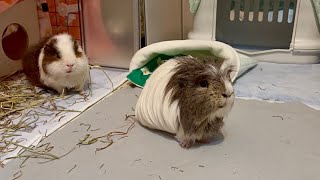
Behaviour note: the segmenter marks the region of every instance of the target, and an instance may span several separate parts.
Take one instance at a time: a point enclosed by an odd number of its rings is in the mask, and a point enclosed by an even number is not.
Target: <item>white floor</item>
[[[103,147],[103,142],[80,147],[75,145],[88,134],[94,136],[100,136],[115,130],[125,130],[129,127],[125,120],[125,115],[132,114],[140,89],[125,88],[96,104],[62,129],[54,133],[40,144],[49,143],[55,148],[50,152],[58,156],[65,154],[75,147],[77,148],[62,159],[43,164],[38,164],[44,159],[29,159],[24,163],[25,167],[19,168],[23,159],[10,161],[4,168],[0,169],[0,179],[12,179],[17,176],[21,175],[20,179],[28,180],[75,179],[109,179],[166,180],[170,179],[179,180],[194,179],[281,180],[319,180],[320,146],[319,140],[320,134],[320,112],[299,103],[274,104],[260,101],[237,99],[234,108],[229,117],[225,120],[226,124],[223,133],[223,138],[221,137],[209,145],[200,145],[189,150],[185,150],[179,147],[178,143],[165,134],[151,131],[141,127],[137,124],[128,134],[126,138],[114,138],[115,143],[106,149],[95,153],[96,148]],[[91,124],[90,130],[81,124]]]
[[[234,87],[236,96],[241,98],[254,99],[264,100],[280,102],[301,102],[315,109],[320,110],[320,64],[279,64],[271,63],[259,62],[257,66],[248,72],[237,80]]]

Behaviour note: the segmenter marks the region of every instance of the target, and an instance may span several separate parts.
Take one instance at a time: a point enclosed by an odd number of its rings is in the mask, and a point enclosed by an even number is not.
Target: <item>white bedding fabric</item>
[[[227,44],[220,42],[216,41],[200,40],[173,40],[169,41],[164,41],[152,44],[145,47],[136,52],[131,60],[130,65],[129,72],[142,67],[154,57],[158,54],[163,54],[172,56],[181,54],[187,51],[197,51],[206,50],[219,57],[230,60],[230,61],[236,68],[236,73],[231,74],[233,82],[238,76],[238,73],[240,69],[240,59],[237,53],[232,47]]]
[[[147,81],[147,82],[141,93],[135,108],[135,113],[136,117],[141,124],[152,129],[156,129],[168,132],[175,134],[178,127],[177,116],[179,116],[179,109],[176,101],[170,105],[169,99],[170,93],[164,98],[165,89],[167,84],[169,80],[173,74],[171,71],[175,66],[177,64],[175,60],[169,60],[156,69]]]

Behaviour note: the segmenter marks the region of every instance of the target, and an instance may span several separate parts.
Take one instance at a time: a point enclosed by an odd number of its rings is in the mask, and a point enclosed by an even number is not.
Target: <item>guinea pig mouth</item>
[[[218,108],[224,108],[225,107],[227,103],[223,103],[225,104],[218,106]]]
[[[66,73],[71,73],[73,71],[71,70],[66,70]]]

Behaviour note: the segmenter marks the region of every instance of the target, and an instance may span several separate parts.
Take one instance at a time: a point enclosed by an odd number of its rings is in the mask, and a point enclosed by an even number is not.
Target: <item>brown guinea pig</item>
[[[136,106],[135,113],[137,120],[144,126],[151,128],[169,132],[175,134],[182,148],[188,148],[193,145],[195,141],[210,142],[211,138],[219,132],[223,125],[223,119],[229,112],[233,106],[234,102],[234,93],[230,75],[234,71],[234,67],[226,60],[222,63],[217,63],[210,60],[201,61],[189,56],[179,57],[169,60],[157,68],[148,79],[140,95]]]
[[[83,50],[76,40],[75,40],[68,34],[64,33],[62,34],[54,35],[43,39],[37,44],[29,48],[29,49],[23,58],[22,61],[23,70],[26,75],[28,80],[35,86],[41,87],[41,88],[53,90],[63,95],[67,89],[73,89],[81,94],[84,94],[84,87],[88,80],[89,74],[89,67],[88,60]]]

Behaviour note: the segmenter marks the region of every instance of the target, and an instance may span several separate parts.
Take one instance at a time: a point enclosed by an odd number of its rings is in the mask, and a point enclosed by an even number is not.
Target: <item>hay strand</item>
[[[72,97],[71,95],[62,98],[55,94],[51,94],[44,90],[40,90],[29,83],[24,74],[20,72],[16,72],[16,73],[3,77],[0,80],[0,165],[3,166],[3,161],[11,159],[20,158],[24,157],[25,159],[24,163],[27,159],[32,158],[57,159],[58,157],[46,152],[51,151],[52,147],[46,147],[46,150],[42,151],[34,150],[33,148],[27,147],[21,145],[23,139],[16,140],[23,134],[20,134],[24,132],[30,133],[41,123],[45,124],[56,118],[60,120],[64,117],[62,113],[81,112],[79,111],[60,106],[57,104],[59,100],[66,100]],[[22,156],[19,151],[17,156],[9,157],[11,158],[1,159],[9,153],[16,151],[18,148],[31,154]],[[39,121],[40,117],[48,120]],[[52,118],[50,121],[47,117]]]
[[[25,140],[21,138],[17,140],[22,134],[24,132],[31,133],[38,125],[42,126],[54,120],[58,122],[64,118],[66,113],[77,113],[82,112],[75,110],[66,108],[58,105],[59,101],[66,101],[73,97],[73,95],[61,96],[57,94],[53,94],[48,91],[37,88],[32,86],[21,71],[18,71],[0,78],[0,166],[4,166],[3,161],[10,159],[21,158],[25,158],[21,166],[30,158],[38,158],[49,159],[49,161],[61,158],[49,153],[54,147],[47,145],[42,146],[45,150],[34,149],[34,147],[26,147],[20,144]],[[88,96],[93,94],[91,86],[92,86],[92,81],[90,71],[89,72],[89,95],[86,95],[69,106],[82,102],[87,101]],[[112,87],[112,94],[115,90],[114,84],[109,76],[102,67],[93,64],[89,69],[100,69],[110,82]],[[103,137],[92,138],[91,136],[87,141],[83,141],[82,144],[93,144],[98,142]],[[4,159],[1,158],[4,157],[9,153],[15,152],[17,149],[21,149],[16,156]],[[21,151],[25,151],[29,153],[29,155],[21,155]],[[91,126],[88,126],[87,131],[96,131],[100,129],[90,130]],[[44,136],[41,141],[47,137],[47,129]],[[42,135],[41,131],[38,132]]]
[[[101,70],[108,79],[110,81],[112,88],[112,92],[116,91],[115,90],[114,85],[111,79],[101,66],[97,65],[91,65],[90,68],[96,68]]]

